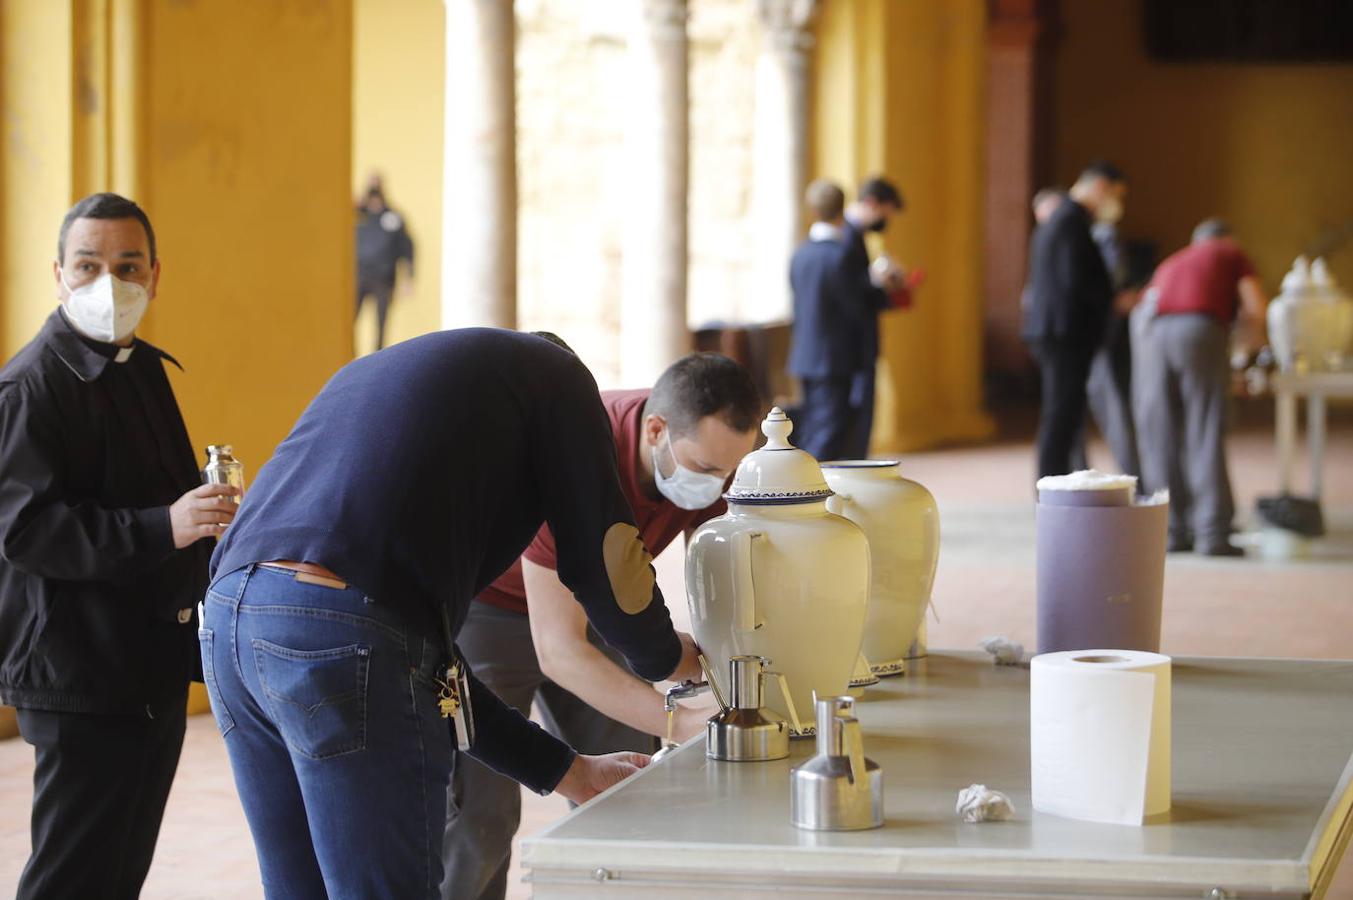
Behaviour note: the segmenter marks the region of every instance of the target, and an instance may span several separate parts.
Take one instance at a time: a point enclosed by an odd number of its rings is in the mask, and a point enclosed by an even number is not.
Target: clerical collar
[[[57,307],[64,322],[74,336],[89,350],[105,359],[120,364],[127,362],[135,349],[135,342],[130,346],[125,347],[91,338],[79,330],[70,319],[64,307]]]

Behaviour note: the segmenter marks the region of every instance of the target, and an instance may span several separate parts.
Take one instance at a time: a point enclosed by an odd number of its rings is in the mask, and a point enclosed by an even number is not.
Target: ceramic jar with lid
[[[1322,258],[1309,265],[1306,257],[1298,257],[1282,282],[1282,292],[1268,305],[1267,318],[1270,341],[1281,370],[1302,373],[1339,370],[1347,365],[1347,357],[1353,347],[1353,302],[1339,290]]]
[[[829,510],[859,524],[869,540],[871,564],[870,595],[862,651],[875,675],[884,676],[904,673],[905,660],[922,624],[929,605],[939,551],[939,516],[935,499],[925,487],[900,475],[898,460],[833,460],[820,465],[834,495],[826,502]]]
[[[772,659],[775,671],[783,675],[792,705],[784,696],[777,680],[769,681],[765,705],[799,720],[798,734],[813,733],[813,697],[845,695],[862,642],[869,591],[870,552],[867,537],[856,524],[826,509],[831,491],[815,458],[788,443],[792,422],[776,407],[761,424],[768,443],[744,457],[726,494],[729,512],[704,524],[690,539],[686,561],[686,580],[694,637],[706,654],[714,672],[727,672],[732,656],[753,655]]]

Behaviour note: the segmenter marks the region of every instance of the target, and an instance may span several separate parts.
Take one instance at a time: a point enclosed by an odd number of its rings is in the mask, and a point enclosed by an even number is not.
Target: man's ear
[[[647,446],[655,446],[660,436],[666,428],[666,421],[662,416],[655,414],[645,414],[641,431]]]

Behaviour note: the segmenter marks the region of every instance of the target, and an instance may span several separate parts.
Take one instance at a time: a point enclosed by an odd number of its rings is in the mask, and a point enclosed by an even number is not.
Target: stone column
[[[687,319],[687,217],[688,157],[687,0],[637,0],[630,41],[630,90],[626,116],[627,181],[630,185],[623,266],[623,297],[621,323],[621,373],[626,386],[649,386],[667,366],[692,348]]]
[[[756,66],[753,172],[753,220],[755,224],[756,290],[744,300],[740,318],[754,322],[782,321],[791,317],[792,299],[788,284],[788,265],[795,246],[803,238],[802,207],[806,176],[808,110],[808,50],[813,40],[808,29],[817,0],[757,0],[757,14],[763,32],[762,47]]]
[[[987,31],[986,206],[984,345],[987,376],[1017,376],[1030,371],[1028,356],[1020,338],[1021,313],[1019,300],[1027,275],[1027,249],[1033,225],[1029,203],[1039,187],[1048,101],[1045,97],[1049,47],[1047,37],[1051,0],[994,0],[990,3]]]
[[[516,327],[516,243],[515,20],[512,0],[446,0],[445,105],[443,199],[442,326],[446,328],[473,326]]]

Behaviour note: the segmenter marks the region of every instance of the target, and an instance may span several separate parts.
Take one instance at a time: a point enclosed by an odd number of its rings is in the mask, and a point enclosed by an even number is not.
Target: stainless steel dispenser
[[[883,802],[882,771],[876,763],[864,757],[860,724],[853,714],[853,699],[847,695],[827,698],[815,698],[817,729],[817,755],[791,771],[791,818],[796,827],[813,830],[842,831],[876,828],[883,824]]]
[[[706,756],[712,759],[730,761],[763,761],[781,759],[789,756],[789,727],[782,717],[763,706],[765,666],[770,662],[763,657],[743,655],[730,658],[730,702],[708,721],[706,728],[707,737]]]

